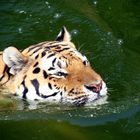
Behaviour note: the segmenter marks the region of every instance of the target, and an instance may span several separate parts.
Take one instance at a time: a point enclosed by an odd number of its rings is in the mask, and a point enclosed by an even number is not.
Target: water
[[[66,106],[45,104],[40,104],[37,109],[32,110],[29,104],[23,101],[11,100],[10,97],[0,99],[0,138],[3,139],[41,139],[79,139],[83,140],[88,139],[101,139],[112,140],[131,139],[140,140],[140,73],[140,57],[139,40],[140,36],[139,23],[139,12],[140,2],[137,0],[120,0],[116,1],[110,0],[77,0],[73,1],[69,0],[54,1],[48,0],[28,1],[6,0],[8,1],[0,0],[0,40],[1,50],[8,46],[13,45],[20,49],[26,48],[27,46],[46,40],[53,40],[56,36],[63,25],[65,25],[72,34],[72,40],[81,52],[86,54],[96,71],[101,74],[107,83],[109,90],[109,94],[108,103],[101,105],[94,106],[94,105],[79,108]]]

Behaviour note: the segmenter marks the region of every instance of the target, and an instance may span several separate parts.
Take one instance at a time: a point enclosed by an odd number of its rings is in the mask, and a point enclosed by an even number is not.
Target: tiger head
[[[42,42],[38,44],[30,46],[24,50],[20,51],[14,47],[8,47],[1,53],[0,58],[1,67],[0,68],[0,84],[2,89],[8,89],[8,92],[17,94],[21,97],[25,99],[32,100],[55,101],[64,102],[69,102],[73,104],[79,105],[96,100],[107,95],[107,88],[105,83],[99,74],[94,71],[85,55],[83,55],[77,50],[75,46],[70,40],[71,40],[69,33],[64,26],[57,37],[55,41]]]

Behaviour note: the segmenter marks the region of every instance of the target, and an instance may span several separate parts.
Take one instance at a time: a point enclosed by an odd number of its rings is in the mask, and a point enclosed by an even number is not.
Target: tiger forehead
[[[40,47],[43,49],[44,48],[52,49],[53,50],[57,49],[58,46],[62,48],[66,46],[72,47],[75,48],[74,44],[70,42],[63,42],[51,41],[53,42],[49,41],[51,42],[46,41],[44,42],[42,42],[35,45],[32,45],[27,48],[28,52],[32,51],[37,48]]]
[[[48,58],[52,57],[53,56],[54,56],[64,61],[67,59],[69,59],[69,61],[72,59],[83,59],[82,55],[77,51],[73,43],[69,42],[61,42],[54,41],[50,42],[43,42],[36,45],[33,45],[29,47],[22,52],[23,54],[30,57],[34,59],[39,59],[45,56]]]
[[[41,55],[45,56],[45,53],[46,51],[46,54],[49,54],[53,52],[57,53],[61,53],[59,54],[64,53],[67,49],[67,51],[76,50],[74,44],[70,42],[60,42],[55,41],[51,42],[43,42],[36,45],[33,45],[29,47],[22,52],[23,54],[31,57],[35,55],[35,54],[39,54],[38,55],[44,52],[44,54]]]

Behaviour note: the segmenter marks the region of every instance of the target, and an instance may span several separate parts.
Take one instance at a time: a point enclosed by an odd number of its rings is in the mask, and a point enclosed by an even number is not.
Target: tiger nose
[[[102,88],[102,81],[98,81],[95,83],[93,83],[87,86],[86,87],[92,91],[97,93],[101,93],[100,92]]]

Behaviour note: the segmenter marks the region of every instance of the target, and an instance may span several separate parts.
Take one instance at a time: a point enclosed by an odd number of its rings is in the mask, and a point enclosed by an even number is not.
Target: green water
[[[20,49],[26,48],[27,46],[46,40],[53,40],[56,36],[62,26],[65,25],[72,34],[72,40],[80,50],[83,53],[85,53],[96,71],[102,75],[108,86],[109,90],[109,94],[108,103],[100,106],[88,106],[79,108],[56,105],[52,105],[42,104],[36,109],[30,111],[28,103],[20,101],[15,101],[5,98],[0,99],[0,139],[5,140],[28,139],[33,140],[37,139],[39,140],[58,139],[95,140],[121,140],[125,139],[130,140],[140,140],[140,56],[140,5],[140,0],[60,0],[62,1],[54,0],[24,0],[20,1],[16,0],[0,0],[0,50],[2,50],[8,46],[13,45]]]

